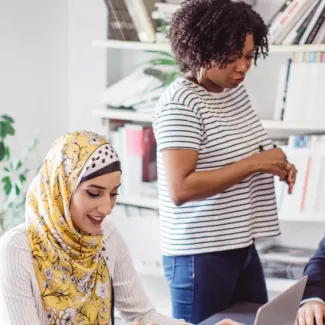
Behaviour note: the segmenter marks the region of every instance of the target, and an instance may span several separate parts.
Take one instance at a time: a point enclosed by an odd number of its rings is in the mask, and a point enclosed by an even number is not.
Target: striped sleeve
[[[0,306],[1,324],[12,325],[25,325],[30,324],[37,325],[41,325],[35,304],[35,299],[32,290],[31,281],[28,270],[28,264],[26,258],[26,247],[23,247],[22,240],[16,237],[8,237],[1,240],[0,251]]]
[[[158,152],[159,151],[175,148],[186,149],[190,149],[198,151],[202,142],[203,136],[203,129],[200,117],[191,108],[179,103],[170,103],[162,107],[157,108],[154,117],[154,123],[153,123]]]

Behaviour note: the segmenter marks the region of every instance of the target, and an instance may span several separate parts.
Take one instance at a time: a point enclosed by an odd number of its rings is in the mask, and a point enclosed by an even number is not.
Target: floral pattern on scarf
[[[33,180],[27,194],[26,205],[26,219],[28,226],[28,235],[34,261],[34,265],[44,307],[46,312],[49,325],[61,325],[88,324],[105,325],[109,324],[111,299],[110,284],[110,275],[101,252],[102,247],[103,235],[83,235],[78,232],[73,225],[70,214],[70,201],[84,167],[91,155],[100,146],[109,142],[103,137],[93,132],[82,131],[68,134],[58,139],[51,148],[38,175]]]

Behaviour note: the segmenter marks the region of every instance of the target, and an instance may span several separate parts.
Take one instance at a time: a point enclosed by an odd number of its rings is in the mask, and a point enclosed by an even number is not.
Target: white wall
[[[66,132],[68,125],[68,36],[67,31],[68,25],[67,0],[30,0],[26,1],[18,0],[0,0],[0,7],[0,113],[8,113],[16,119],[17,135],[13,144],[14,153],[18,154],[27,144],[36,128],[40,134],[40,154],[44,155],[52,142],[56,137]]]
[[[92,117],[92,110],[103,108],[98,99],[106,84],[106,51],[100,48],[96,48],[91,45],[92,40],[101,40],[107,38],[107,9],[103,0],[68,0],[68,7],[69,27],[68,25],[69,46],[69,130],[86,129],[98,131],[100,127],[100,120],[96,117]]]

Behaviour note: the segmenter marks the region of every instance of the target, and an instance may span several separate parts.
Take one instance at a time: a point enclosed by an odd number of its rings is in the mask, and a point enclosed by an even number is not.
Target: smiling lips
[[[104,219],[104,217],[95,216],[87,215],[87,216],[90,221],[91,222],[96,225],[97,225],[101,224]]]

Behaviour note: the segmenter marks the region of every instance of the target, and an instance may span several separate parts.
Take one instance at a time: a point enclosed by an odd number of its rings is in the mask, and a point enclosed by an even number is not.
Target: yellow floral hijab
[[[26,219],[28,226],[28,235],[34,261],[34,265],[44,307],[47,314],[48,324],[70,325],[75,324],[85,324],[107,325],[110,321],[110,306],[111,302],[110,281],[110,276],[101,252],[103,235],[82,235],[74,228],[69,211],[71,198],[80,181],[81,177],[92,166],[93,154],[103,147],[112,150],[106,139],[95,133],[83,131],[68,134],[58,139],[53,145],[47,156],[39,173],[32,182],[27,194],[26,207]]]

